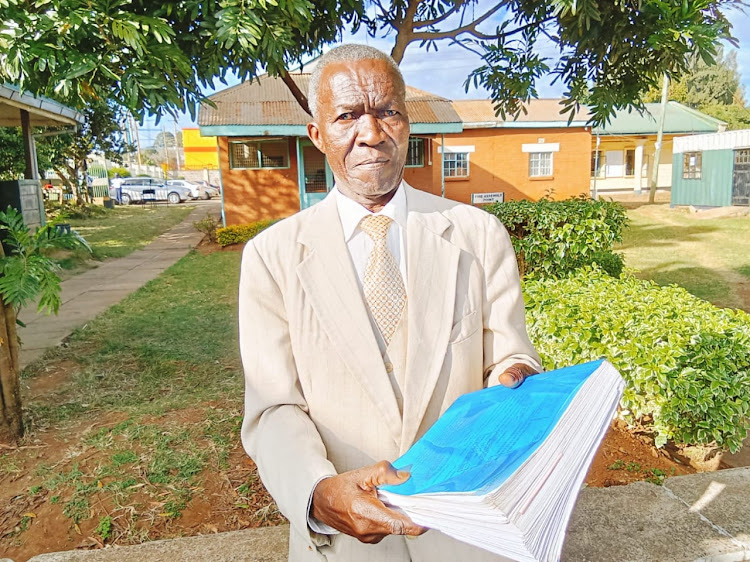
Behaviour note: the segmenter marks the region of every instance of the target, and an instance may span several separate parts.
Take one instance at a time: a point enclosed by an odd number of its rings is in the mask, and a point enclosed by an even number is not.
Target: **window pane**
[[[261,166],[265,168],[270,167],[276,167],[278,168],[287,167],[286,158],[287,149],[286,142],[282,141],[276,142],[264,142],[258,143],[261,156]]]
[[[447,153],[443,155],[444,159],[444,173],[445,177],[469,177],[469,153]]]
[[[259,167],[257,143],[251,142],[231,142],[230,146],[231,168],[257,168]]]
[[[605,161],[605,154],[601,151],[592,151],[591,162],[591,175],[600,178],[604,177]]]
[[[552,162],[553,154],[550,152],[543,153],[529,153],[529,177],[544,177],[553,175],[553,167]]]
[[[424,167],[424,154],[425,140],[421,138],[410,138],[409,141],[406,163],[406,167]]]
[[[629,149],[625,151],[625,176],[635,176],[635,149]]]
[[[285,168],[289,166],[288,159],[288,146],[286,141],[230,141],[230,168],[247,168],[251,169],[264,168]]]
[[[690,152],[688,153],[684,153],[683,160],[683,179],[701,179],[702,157],[702,153],[698,152]]]

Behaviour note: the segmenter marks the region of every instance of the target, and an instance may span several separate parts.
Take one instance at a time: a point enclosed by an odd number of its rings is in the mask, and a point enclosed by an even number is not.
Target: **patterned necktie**
[[[392,219],[383,215],[371,215],[362,220],[359,227],[375,242],[366,266],[363,287],[365,298],[370,308],[371,312],[387,346],[396,329],[406,303],[406,293],[399,267],[386,244],[386,238]]]

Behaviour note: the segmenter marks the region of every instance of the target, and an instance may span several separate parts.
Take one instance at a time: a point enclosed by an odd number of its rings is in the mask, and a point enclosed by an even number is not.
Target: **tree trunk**
[[[16,315],[13,306],[7,304],[0,297],[0,443],[5,444],[16,443],[23,435],[22,412],[20,389],[19,347],[16,326]],[[0,257],[4,256],[1,244],[0,246]]]

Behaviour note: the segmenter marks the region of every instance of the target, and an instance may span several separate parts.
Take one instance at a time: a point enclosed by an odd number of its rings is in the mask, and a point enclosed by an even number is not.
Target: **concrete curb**
[[[628,486],[596,489],[588,487],[582,491],[569,526],[561,560],[565,562],[733,562],[750,561],[750,468],[739,468],[716,472],[668,478],[663,486],[640,482]],[[280,562],[287,559],[288,526],[280,526],[153,542],[129,547],[114,547],[92,551],[73,551],[39,555],[32,558],[29,562],[111,562],[129,560],[144,562],[162,562],[178,560],[229,562]]]

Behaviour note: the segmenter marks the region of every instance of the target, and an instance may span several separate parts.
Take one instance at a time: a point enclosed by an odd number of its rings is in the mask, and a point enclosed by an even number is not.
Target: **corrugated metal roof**
[[[740,148],[750,148],[750,129],[737,130],[718,133],[697,135],[673,138],[673,153],[677,154],[686,152],[718,150],[732,150]]]
[[[594,134],[608,135],[653,134],[658,133],[658,120],[661,114],[661,103],[646,103],[646,111],[641,113],[633,109],[617,111],[607,124],[593,130]],[[667,106],[664,128],[664,133],[670,134],[685,133],[710,133],[720,131],[726,123],[671,100]]]
[[[84,121],[83,115],[74,109],[42,96],[37,96],[27,92],[23,92],[15,85],[0,83],[0,126],[21,126],[19,109],[26,109],[29,113],[31,126],[59,126],[63,124],[75,125]]]
[[[500,115],[496,116],[492,100],[457,100],[452,102],[453,106],[466,126],[473,124],[488,127],[501,126],[505,123],[543,123],[547,122],[558,123],[568,123],[569,114],[561,114],[562,108],[561,99],[533,99],[524,105],[526,112],[521,112],[517,118],[504,120]],[[577,122],[588,121],[590,114],[586,108],[582,108],[573,120]]]
[[[216,104],[215,108],[205,104],[200,108],[198,122],[200,127],[233,125],[237,126],[248,125],[270,126],[279,125],[305,125],[310,121],[310,117],[299,105],[281,79],[264,75],[251,82],[245,82],[212,95],[208,98]],[[460,123],[461,120],[448,99],[407,86],[406,97],[407,109],[411,123]],[[310,75],[290,73],[300,90],[306,92],[308,88]]]

